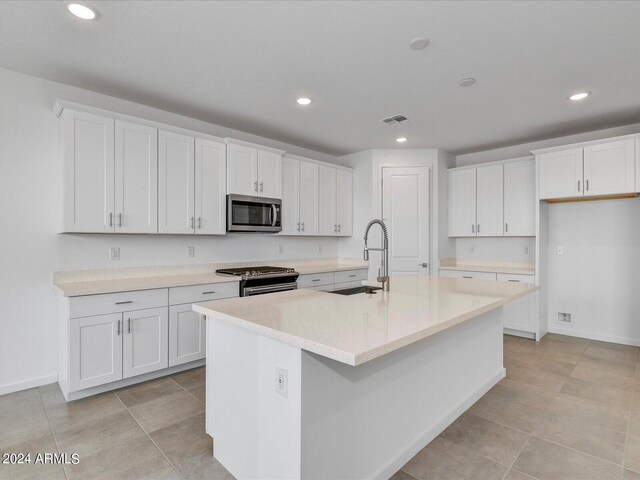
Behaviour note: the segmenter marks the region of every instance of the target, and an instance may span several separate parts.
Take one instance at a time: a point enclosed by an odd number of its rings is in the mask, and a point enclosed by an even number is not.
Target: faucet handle
[[[368,248],[365,247],[364,252],[364,260],[367,261],[369,260],[369,252]]]

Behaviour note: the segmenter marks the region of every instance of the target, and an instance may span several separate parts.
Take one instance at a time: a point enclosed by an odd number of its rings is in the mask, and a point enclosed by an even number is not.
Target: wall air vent
[[[387,125],[398,125],[409,121],[409,120],[406,116],[402,115],[395,115],[390,117],[382,119],[381,122]]]

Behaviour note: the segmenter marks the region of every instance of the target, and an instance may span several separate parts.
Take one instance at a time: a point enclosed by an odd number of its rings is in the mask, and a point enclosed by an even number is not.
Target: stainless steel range
[[[240,296],[244,297],[297,289],[297,279],[299,275],[293,268],[265,266],[253,266],[247,267],[220,269],[216,270],[216,274],[231,275],[240,277]]]

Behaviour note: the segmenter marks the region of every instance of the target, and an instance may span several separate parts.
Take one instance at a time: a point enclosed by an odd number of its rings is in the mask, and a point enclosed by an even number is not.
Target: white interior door
[[[503,165],[494,165],[490,166],[478,167],[476,171],[476,232],[477,236],[503,236],[503,217],[504,199],[503,190],[504,186],[503,179]]]
[[[158,233],[188,234],[194,233],[194,187],[195,183],[194,176],[194,137],[163,131],[159,131],[159,167],[158,180],[159,212]]]
[[[226,234],[226,145],[219,142],[195,138],[195,208],[194,212],[195,218],[195,234]]]
[[[170,306],[169,331],[169,366],[173,366],[186,363],[200,359],[205,358],[206,336],[206,323],[205,316],[193,311],[192,304]]]
[[[383,203],[382,208],[384,221],[388,228],[389,240],[389,275],[429,273],[430,254],[430,207],[429,203],[430,193],[429,167],[389,167],[383,168]]]
[[[123,233],[157,233],[157,184],[158,163],[157,144],[157,129],[146,126],[115,120],[115,231]]]
[[[278,153],[268,151],[258,150],[258,195],[262,197],[275,198],[281,198],[282,194],[281,182],[282,178],[282,155]]]
[[[123,379],[168,367],[168,311],[165,307],[123,313],[123,356],[122,361]]]
[[[319,165],[319,198],[318,235],[336,236],[337,232],[336,211],[336,168],[330,167],[323,165]]]
[[[285,156],[282,160],[282,194],[281,225],[282,229],[280,235],[297,235],[300,233],[299,216],[299,177],[300,161]]]
[[[303,161],[299,161],[299,219],[301,223],[300,230],[300,235],[318,235],[318,209],[319,171],[318,164]]]

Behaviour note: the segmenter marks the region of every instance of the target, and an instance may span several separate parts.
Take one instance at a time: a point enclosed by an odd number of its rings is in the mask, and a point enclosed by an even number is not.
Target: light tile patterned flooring
[[[484,480],[553,480],[640,480],[640,348],[548,334],[540,343],[509,336],[504,337],[506,377],[438,437],[412,459],[394,476],[393,480]],[[79,452],[81,460],[77,466],[0,465],[0,479],[203,479],[220,480],[233,478],[211,455],[213,442],[204,432],[204,367],[67,404],[56,384],[0,397],[0,452]]]

